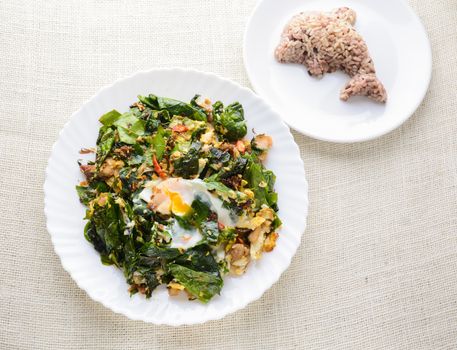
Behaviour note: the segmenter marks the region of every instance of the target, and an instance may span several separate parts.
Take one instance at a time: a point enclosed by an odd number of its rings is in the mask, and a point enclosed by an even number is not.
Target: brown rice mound
[[[346,7],[342,7],[329,12],[303,12],[293,17],[284,29],[280,43],[275,51],[275,58],[282,63],[297,63],[306,66],[311,76],[320,77],[327,73],[342,70],[352,78],[341,91],[340,96],[342,100],[347,101],[351,96],[360,95],[366,96],[378,102],[386,102],[387,94],[383,85],[376,76],[375,68],[366,44],[362,37],[358,34],[353,26],[356,20],[356,12]]]

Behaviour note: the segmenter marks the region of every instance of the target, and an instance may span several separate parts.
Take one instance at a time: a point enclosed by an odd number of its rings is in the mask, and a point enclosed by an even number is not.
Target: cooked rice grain
[[[325,74],[340,70],[344,71],[352,78],[341,91],[340,98],[346,102],[351,96],[360,95],[366,96],[378,102],[386,102],[387,94],[383,85],[376,76],[375,68],[366,44],[363,39],[356,31],[353,26],[356,20],[356,12],[346,7],[342,7],[330,12],[304,12],[294,16],[286,26],[283,32],[280,43],[276,49],[275,56],[278,61],[284,63],[297,63],[306,66],[310,75],[320,77]]]

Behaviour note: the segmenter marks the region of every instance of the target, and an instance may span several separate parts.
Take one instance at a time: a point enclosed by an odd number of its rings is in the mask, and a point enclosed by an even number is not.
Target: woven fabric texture
[[[42,186],[46,164],[52,145],[69,116],[101,87],[136,71],[157,67],[182,66],[213,72],[249,86],[242,60],[242,38],[246,22],[256,0],[183,0],[177,1],[41,0],[37,1],[1,0],[0,5],[0,179],[0,349],[409,349],[457,349],[457,137],[457,4],[455,0],[409,1],[424,23],[432,44],[434,66],[432,82],[425,100],[412,118],[396,131],[374,141],[358,144],[341,145],[321,142],[293,133],[304,161],[310,188],[310,206],[308,226],[299,249],[290,267],[281,278],[261,299],[244,309],[221,320],[200,325],[175,328],[128,320],[93,301],[78,287],[60,265],[45,227]]]

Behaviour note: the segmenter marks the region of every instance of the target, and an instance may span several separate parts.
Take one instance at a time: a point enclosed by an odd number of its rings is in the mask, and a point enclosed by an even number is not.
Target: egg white
[[[200,179],[189,180],[180,178],[169,178],[165,180],[151,181],[146,184],[139,197],[146,202],[150,202],[156,193],[166,194],[165,203],[159,203],[159,210],[161,205],[170,206],[166,208],[162,207],[162,210],[170,210],[173,198],[169,198],[172,193],[174,197],[179,196],[179,201],[190,207],[193,201],[197,198],[208,206],[210,210],[216,213],[218,217],[218,222],[226,226],[235,226],[236,222],[233,218],[231,212],[227,209],[223,207],[223,201],[214,194],[208,191],[205,182]],[[173,218],[173,224],[169,226],[170,233],[172,237],[171,247],[187,249],[194,246],[203,239],[201,233],[195,228],[189,229],[185,229]],[[175,215],[181,215],[182,213],[175,213]]]

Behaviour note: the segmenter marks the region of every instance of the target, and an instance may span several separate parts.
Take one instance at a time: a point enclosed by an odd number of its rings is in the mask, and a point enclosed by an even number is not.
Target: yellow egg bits
[[[178,192],[174,192],[166,188],[165,187],[164,192],[168,197],[170,200],[170,211],[174,214],[179,216],[183,216],[190,212],[191,208],[191,206],[186,203]]]

